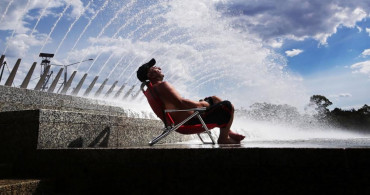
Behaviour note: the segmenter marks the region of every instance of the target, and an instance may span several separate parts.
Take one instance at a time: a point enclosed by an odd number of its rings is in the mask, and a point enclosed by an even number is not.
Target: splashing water
[[[1,18],[0,19],[0,24],[2,22],[6,15],[10,6],[11,6],[14,0],[11,0],[8,4]]]
[[[120,27],[113,36],[113,38],[116,38],[119,32],[124,29],[127,25],[128,24],[133,21],[138,19],[145,11],[149,11],[157,7],[155,6],[151,6],[144,10],[142,10],[134,16],[128,20],[125,24]],[[106,66],[109,61],[111,60],[114,55],[113,53],[112,53],[105,62],[98,73],[99,76],[103,70]],[[98,59],[102,53],[103,52],[99,52],[95,59]],[[89,71],[91,67],[92,67],[94,63],[93,63],[88,70]],[[132,31],[134,32],[136,29]],[[112,69],[115,69],[116,65],[115,67]],[[130,37],[130,35],[127,36]],[[122,58],[124,57],[123,55]],[[110,73],[108,76],[109,77]]]
[[[75,47],[76,47],[80,40],[87,30],[90,25],[92,24],[93,20],[97,17],[99,13],[105,9],[109,2],[109,0],[107,0],[100,8],[99,10],[95,12],[95,13],[89,20],[87,24],[84,28],[75,42],[75,43],[71,49],[71,51],[74,51]],[[70,56],[70,52],[67,57],[67,61],[68,63]],[[80,64],[79,64],[77,68],[78,70],[78,68]]]
[[[140,84],[135,75],[138,67],[152,58],[156,59],[157,63],[165,74],[165,80],[171,82],[184,97],[195,100],[213,95],[230,100],[236,108],[247,107],[256,102],[267,102],[275,104],[288,104],[302,109],[309,99],[297,76],[291,74],[285,70],[286,62],[285,57],[278,54],[272,49],[264,45],[258,36],[234,28],[230,19],[224,16],[217,9],[217,5],[222,4],[222,0],[189,0],[185,1],[177,0],[138,1],[134,0],[116,1],[86,1],[83,12],[88,8],[94,9],[91,17],[82,17],[85,11],[71,21],[68,31],[58,40],[53,33],[64,15],[69,13],[68,8],[73,5],[69,2],[65,4],[59,16],[55,18],[54,23],[45,39],[40,51],[47,47],[51,38],[57,45],[55,60],[62,61],[66,64],[88,58],[94,58],[94,62],[90,65],[79,63],[76,69],[80,72],[89,73],[89,77],[99,76],[102,80],[109,78],[110,82],[118,81],[129,86]],[[294,135],[298,131],[294,127],[270,125],[271,124],[241,119],[236,119],[234,125],[237,131],[248,134],[251,139],[288,139],[309,138],[315,135],[323,137],[327,136],[318,129],[309,134],[303,131]],[[30,35],[35,34],[40,35],[37,25],[44,16],[48,4],[43,9]],[[124,105],[142,104],[142,96],[134,101],[128,98]],[[11,1],[2,16],[3,19],[9,7],[13,1]],[[34,46],[29,48],[29,54],[36,50]],[[81,25],[81,29],[75,28],[78,20]],[[66,42],[73,43],[69,47]],[[344,133],[338,136],[348,136]],[[90,84],[86,80],[85,85]]]
[[[89,7],[93,0],[90,0],[88,4],[83,9],[75,19],[68,29],[64,36],[60,42],[57,48],[54,53],[54,55],[58,55],[57,54],[61,46],[64,42],[66,38],[70,32],[73,27],[83,14]]]
[[[45,46],[50,38],[52,33],[53,33],[55,28],[58,24],[61,19],[64,15],[67,10],[71,5],[69,2],[65,7],[63,11],[60,13],[59,17],[54,24],[51,29],[47,37],[44,41],[44,43],[41,48],[39,52],[40,53],[42,52]]]
[[[30,0],[28,0],[26,5],[22,12],[21,17],[20,17],[18,22],[17,20],[17,27],[20,25],[22,19],[26,13],[27,13],[30,2]],[[15,28],[14,28],[11,35],[9,40],[12,40],[14,37],[15,33],[17,29],[18,28]],[[9,45],[8,46],[8,42],[7,42],[4,50],[3,55],[5,54],[7,50]],[[6,13],[7,11],[7,10],[13,1],[11,1],[8,5],[5,11]],[[5,12],[4,15],[5,17]]]
[[[130,3],[126,5],[117,12],[116,11],[116,15],[111,19],[109,21],[102,29],[96,38],[97,39],[98,39],[103,35],[105,31],[112,23],[116,18],[117,20],[118,15],[120,14],[131,7],[136,1],[137,0],[134,0],[130,2]],[[96,61],[94,61],[90,66],[87,71],[88,73]],[[81,59],[86,59],[86,54],[85,56]],[[115,37],[115,36],[116,35],[112,36]],[[94,45],[93,43],[92,46]],[[99,72],[98,75],[100,74]]]
[[[37,21],[34,26],[30,34],[30,36],[32,36],[41,19],[45,14],[46,13],[46,9],[47,9],[51,1],[52,0],[48,0],[47,4],[46,4],[38,18]]]
[[[349,138],[353,139],[358,138],[368,137],[369,136],[359,132],[354,131],[350,132],[334,128],[327,127],[323,128],[319,123],[314,126],[316,127],[304,128],[297,126],[293,126],[288,124],[278,123],[273,123],[266,121],[259,121],[248,119],[235,118],[234,122],[232,127],[234,131],[246,135],[246,141],[264,141],[268,140],[279,141],[301,140],[324,139],[345,139]]]

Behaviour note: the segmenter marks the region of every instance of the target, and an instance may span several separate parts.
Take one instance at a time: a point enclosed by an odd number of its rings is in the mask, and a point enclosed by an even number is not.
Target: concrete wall
[[[25,136],[37,140],[37,143],[27,144],[31,147],[36,147],[40,149],[51,148],[94,147],[107,147],[112,148],[147,145],[150,140],[161,133],[164,124],[159,119],[147,119],[132,117],[132,110],[114,106],[108,105],[103,101],[65,95],[56,94],[38,91],[2,86],[0,86],[0,139],[3,143],[12,142],[11,145],[19,141],[23,142],[21,137]],[[188,140],[194,138],[191,136],[185,136],[174,133],[162,141],[169,143],[178,142]]]
[[[162,122],[158,120],[133,118],[124,116],[84,113],[67,111],[49,110],[43,109],[39,110],[0,112],[0,138],[1,142],[0,147],[8,151],[13,151],[12,147],[16,148],[23,144],[25,146],[21,148],[55,149],[78,148],[114,148],[134,146],[146,146],[150,140],[161,133]],[[162,143],[167,143],[183,141],[190,139],[192,137],[183,135],[179,136],[176,132],[163,139]]]
[[[115,115],[120,115],[127,116],[130,111],[124,108],[108,105],[104,101],[73,96],[67,95],[57,94],[38,91],[4,86],[0,86],[0,112],[9,111],[25,110],[46,109],[73,111],[95,113]]]

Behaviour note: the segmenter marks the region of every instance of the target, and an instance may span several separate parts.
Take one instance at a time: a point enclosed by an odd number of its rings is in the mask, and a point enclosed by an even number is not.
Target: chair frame
[[[199,121],[201,122],[202,126],[205,130],[205,131],[201,133],[197,133],[197,134],[199,138],[202,142],[204,144],[216,144],[211,131],[208,128],[201,116],[201,115],[205,110],[206,112],[206,107],[201,107],[201,108],[181,109],[170,109],[164,110],[164,118],[166,114],[168,114],[174,112],[194,111],[194,113],[188,117],[186,119],[175,125],[176,124],[167,125],[162,119],[162,123],[163,121],[165,127],[162,129],[163,131],[161,134],[149,142],[149,145],[152,146],[162,139],[164,138],[172,132],[175,131],[191,119],[195,117],[198,117]],[[149,81],[144,81],[141,85],[141,89],[144,94],[144,87],[147,86],[147,90],[151,90],[148,85]],[[211,142],[207,142],[199,135],[204,133],[207,134],[210,138]]]

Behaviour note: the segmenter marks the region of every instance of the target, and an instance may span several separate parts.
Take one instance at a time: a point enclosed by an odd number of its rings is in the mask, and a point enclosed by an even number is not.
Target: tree
[[[341,128],[357,130],[360,130],[368,132],[370,131],[370,107],[365,104],[363,107],[357,110],[353,109],[354,108],[347,110],[343,110],[339,108],[335,108],[332,112],[331,110],[331,116],[334,120]]]
[[[310,103],[313,104],[317,105],[317,106],[322,108],[326,108],[331,105],[332,105],[332,102],[324,96],[320,95],[312,95],[310,99]]]
[[[310,97],[310,100],[309,107],[313,107],[314,108],[316,112],[315,117],[317,117],[319,119],[327,119],[330,113],[329,109],[327,107],[333,104],[332,103],[332,102],[324,96],[320,95],[314,95]]]
[[[364,115],[369,115],[370,113],[370,105],[369,107],[366,103],[362,108],[358,109],[358,112]]]

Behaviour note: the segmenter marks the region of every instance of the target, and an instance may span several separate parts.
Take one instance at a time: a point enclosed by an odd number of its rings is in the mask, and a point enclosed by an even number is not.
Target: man
[[[148,62],[144,64],[138,69],[137,74],[138,79],[142,82],[148,80],[152,83],[153,87],[164,104],[165,109],[188,109],[198,107],[207,107],[207,110],[202,116],[206,124],[215,123],[219,124],[220,130],[220,134],[218,140],[218,144],[238,144],[246,137],[230,130],[233,121],[234,111],[233,105],[228,101],[223,101],[219,98],[215,96],[209,97],[199,101],[193,101],[182,97],[169,82],[163,81],[164,76],[162,72],[160,67],[154,66],[156,62],[154,58]],[[176,112],[170,114],[176,124],[182,121],[192,114],[194,111],[190,111],[186,112]],[[193,118],[185,124],[189,125],[200,124],[199,118]]]

